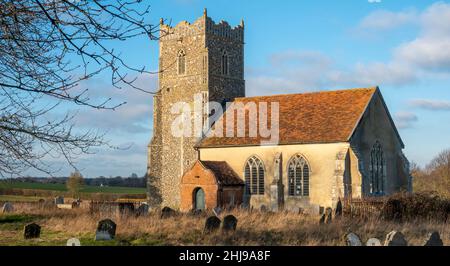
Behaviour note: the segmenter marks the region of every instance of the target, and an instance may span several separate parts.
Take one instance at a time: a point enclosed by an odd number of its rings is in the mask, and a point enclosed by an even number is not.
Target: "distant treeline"
[[[144,177],[139,177],[135,176],[131,177],[123,177],[119,176],[115,177],[105,177],[101,176],[96,178],[84,178],[84,185],[93,186],[107,186],[130,187],[146,187],[146,181]],[[69,177],[19,177],[12,180],[19,182],[44,183],[49,184],[65,184],[68,178]]]

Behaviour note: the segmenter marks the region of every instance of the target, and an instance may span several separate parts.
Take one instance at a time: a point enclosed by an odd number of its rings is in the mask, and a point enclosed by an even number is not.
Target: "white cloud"
[[[380,3],[383,1],[379,0],[368,0],[368,3]]]
[[[407,24],[414,23],[417,19],[417,12],[414,10],[406,10],[399,12],[395,12],[384,10],[378,10],[373,12],[364,18],[359,24],[358,29],[363,30],[374,30],[378,31],[383,30],[390,30]]]
[[[94,88],[90,96],[94,100],[103,99],[106,90],[109,90],[107,95],[111,97],[115,102],[126,102],[126,104],[121,106],[115,110],[97,110],[90,108],[84,108],[79,111],[75,121],[77,126],[88,128],[94,128],[102,130],[107,130],[110,134],[112,131],[119,132],[124,132],[134,134],[151,132],[150,124],[152,116],[152,94],[146,93],[132,88],[122,89],[111,88],[103,85]],[[136,81],[136,85],[142,88],[148,88],[154,92],[156,85],[156,75],[143,75]]]
[[[421,108],[429,110],[450,110],[450,101],[439,100],[423,99],[414,99],[409,101],[409,105],[413,107]]]
[[[399,111],[401,112],[397,112],[394,117],[396,122],[397,127],[401,129],[404,129],[413,127],[413,124],[418,121],[418,117],[414,113],[405,111]]]
[[[450,4],[440,2],[431,5],[422,12],[411,10],[397,12],[385,11],[375,11],[362,20],[359,27],[378,29],[387,29],[410,23],[418,25],[420,30],[418,36],[393,48],[391,58],[386,62],[375,62],[361,63],[357,62],[352,66],[345,68],[337,65],[333,59],[318,51],[289,51],[277,53],[269,57],[270,68],[248,72],[247,85],[249,95],[258,95],[278,93],[300,92],[305,90],[317,90],[326,88],[349,87],[386,86],[386,85],[403,86],[414,84],[425,78],[450,78],[450,60]]]
[[[443,3],[439,2],[432,5],[428,8],[420,15],[421,31],[419,36],[412,41],[402,44],[395,50],[394,59],[417,67],[423,70],[437,70],[448,71],[450,68],[450,4]]]

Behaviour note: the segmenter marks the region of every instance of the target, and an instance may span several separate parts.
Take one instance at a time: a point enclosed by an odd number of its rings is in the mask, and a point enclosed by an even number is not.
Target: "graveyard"
[[[225,210],[219,209],[183,213],[167,207],[162,209],[152,209],[144,203],[96,202],[83,201],[72,208],[59,208],[62,201],[66,206],[69,199],[54,198],[56,202],[14,202],[2,203],[2,210],[0,214],[0,246],[60,246],[71,245],[94,246],[162,246],[200,246],[204,245],[221,246],[272,246],[277,245],[300,246],[350,246],[405,245],[412,246],[435,245],[450,245],[450,226],[446,217],[439,217],[438,212],[422,213],[416,212],[417,218],[411,218],[407,212],[403,212],[403,218],[399,220],[398,213],[389,219],[381,219],[379,215],[353,217],[341,210],[328,210],[322,215],[288,212],[270,212],[264,209],[256,210],[238,208]],[[431,203],[422,202],[422,209],[433,210]],[[447,215],[444,208],[443,214]]]

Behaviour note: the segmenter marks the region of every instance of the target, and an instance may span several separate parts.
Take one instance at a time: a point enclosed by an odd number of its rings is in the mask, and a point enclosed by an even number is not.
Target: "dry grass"
[[[330,224],[318,225],[319,217],[287,213],[269,213],[251,212],[243,210],[235,210],[228,212],[238,217],[238,229],[233,233],[223,233],[219,231],[211,234],[203,234],[204,221],[209,214],[195,216],[187,214],[181,214],[171,218],[161,219],[159,213],[155,212],[146,217],[128,217],[113,213],[90,214],[86,208],[70,210],[49,209],[32,207],[32,204],[17,204],[15,215],[27,215],[42,226],[43,236],[38,244],[47,245],[57,245],[64,244],[69,237],[79,237],[84,245],[96,245],[101,243],[92,241],[98,221],[105,218],[110,218],[117,223],[116,241],[105,243],[114,245],[121,244],[144,245],[304,245],[308,246],[325,245],[343,245],[342,237],[349,231],[357,233],[364,243],[368,238],[376,237],[384,241],[386,234],[393,230],[402,231],[406,237],[410,245],[422,245],[428,233],[432,231],[438,231],[446,245],[450,245],[450,223],[436,222],[429,220],[419,220],[399,223],[382,221],[377,219],[362,220],[344,219],[335,220]],[[0,245],[31,244],[21,240],[21,226],[15,227],[0,225]]]

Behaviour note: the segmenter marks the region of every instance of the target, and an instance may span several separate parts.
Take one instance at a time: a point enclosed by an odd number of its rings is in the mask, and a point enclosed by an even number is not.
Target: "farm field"
[[[0,189],[4,188],[5,189],[22,189],[45,190],[66,192],[67,190],[65,184],[48,184],[40,183],[24,182],[20,182],[0,181]],[[146,188],[128,187],[118,187],[106,186],[102,187],[98,186],[83,186],[80,191],[82,193],[102,193],[125,194],[146,194]]]

